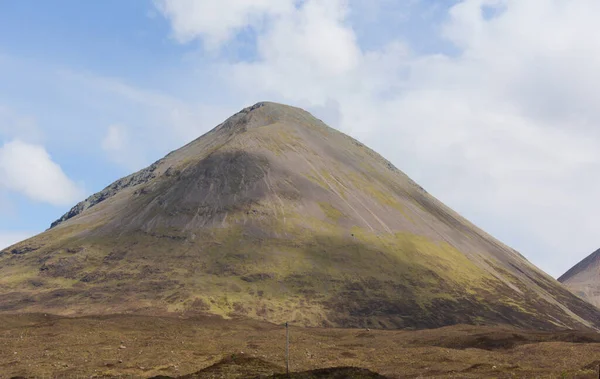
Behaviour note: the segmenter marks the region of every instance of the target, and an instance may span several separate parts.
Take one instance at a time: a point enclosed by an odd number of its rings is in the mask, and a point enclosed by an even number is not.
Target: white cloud
[[[275,100],[294,103],[333,117],[334,126],[364,140],[444,201],[485,228],[503,220],[503,229],[488,230],[515,247],[534,249],[522,252],[551,274],[558,275],[599,246],[595,219],[600,210],[600,204],[594,189],[600,186],[600,158],[597,147],[600,142],[600,75],[596,72],[600,58],[600,39],[596,38],[596,16],[600,11],[600,3],[595,0],[568,1],[564,0],[462,0],[451,6],[439,36],[455,46],[452,54],[415,55],[410,49],[412,36],[402,36],[378,45],[384,47],[369,51],[359,46],[354,28],[348,21],[348,2],[335,0],[327,1],[306,0],[291,10],[271,12],[266,5],[235,7],[232,15],[198,10],[203,2],[166,1],[171,7],[166,12],[180,41],[200,38],[211,43],[226,41],[246,27],[256,31],[257,58],[250,62],[239,62],[224,66],[223,77],[233,89],[255,99],[271,98]],[[513,236],[527,236],[526,242]]]
[[[259,39],[259,53],[264,60],[275,63],[280,67],[287,67],[290,73],[298,69],[302,73],[309,71],[316,77],[338,76],[346,74],[357,66],[360,55],[360,50],[356,44],[355,37],[351,29],[341,24],[347,13],[347,3],[338,0],[321,2],[311,0],[304,3],[300,9],[286,17],[282,17],[278,19],[263,38]]]
[[[386,74],[396,75],[396,67],[407,54],[407,47],[402,43],[397,41],[389,44],[381,51],[363,52],[356,42],[356,37],[350,25],[345,24],[345,17],[348,12],[348,4],[343,1],[332,1],[324,2],[308,0],[293,13],[274,21],[268,31],[258,38],[258,49],[259,59],[254,62],[240,62],[230,66],[225,75],[229,80],[231,85],[255,96],[265,94],[285,101],[302,102],[320,107],[332,99],[338,101],[342,98],[359,102],[366,98],[376,98],[383,87],[388,88],[390,81]]]
[[[34,200],[55,205],[71,205],[83,196],[83,190],[68,178],[58,164],[54,162],[43,146],[26,143],[19,140],[14,140],[0,147],[0,187],[20,193]]]
[[[222,0],[218,1],[208,0],[156,0],[155,2],[158,8],[165,16],[171,20],[175,38],[180,42],[188,42],[198,37],[204,38],[208,47],[215,48],[233,37],[239,31],[249,25],[259,27],[266,17],[271,17],[290,12],[294,9],[294,0]]]
[[[33,232],[19,231],[0,231],[0,250],[6,248],[31,237],[37,233]]]

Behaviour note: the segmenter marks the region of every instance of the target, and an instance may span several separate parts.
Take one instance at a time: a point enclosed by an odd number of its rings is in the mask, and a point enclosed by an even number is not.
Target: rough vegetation
[[[285,331],[283,326],[248,319],[226,320],[215,317],[156,317],[127,315],[71,318],[30,314],[26,315],[0,315],[0,378],[22,377],[27,378],[149,378],[153,377],[214,379],[247,378],[281,378],[285,370]],[[595,333],[566,331],[552,332],[535,332],[506,327],[472,326],[461,325],[418,331],[317,328],[305,328],[292,325],[290,329],[290,370],[294,373],[292,378],[451,378],[597,378],[600,350],[600,336]]]
[[[439,202],[382,157],[355,140],[332,129],[300,109],[272,103],[261,103],[243,110],[198,139],[173,152],[146,169],[113,184],[78,205],[44,233],[0,252],[0,312],[46,312],[65,315],[132,313],[155,315],[213,314],[228,318],[249,318],[279,323],[288,320],[298,325],[373,328],[426,328],[457,324],[508,324],[535,329],[596,328],[600,326],[599,310],[575,296],[523,258]]]

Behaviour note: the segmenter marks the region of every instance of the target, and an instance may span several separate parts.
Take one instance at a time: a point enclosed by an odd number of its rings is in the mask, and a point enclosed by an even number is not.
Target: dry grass
[[[0,379],[14,376],[37,377],[53,375],[58,377],[81,376],[89,377],[114,376],[152,377],[156,375],[181,376],[197,372],[233,355],[260,358],[266,364],[257,366],[256,374],[284,366],[284,330],[281,326],[250,320],[224,320],[216,317],[180,318],[117,315],[96,317],[68,318],[30,314],[0,316]],[[507,378],[594,378],[594,370],[600,356],[600,335],[580,332],[541,333],[508,328],[460,326],[417,331],[389,331],[356,329],[290,328],[291,370],[298,371],[339,366],[363,367],[391,378],[480,378],[484,377]]]

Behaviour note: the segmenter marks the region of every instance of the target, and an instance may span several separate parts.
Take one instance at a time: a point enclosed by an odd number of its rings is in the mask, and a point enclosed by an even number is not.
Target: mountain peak
[[[230,139],[232,135],[242,133],[248,129],[262,127],[279,123],[291,123],[297,125],[311,125],[326,128],[326,125],[303,109],[275,102],[261,101],[251,106],[244,108],[227,119],[204,135],[168,155],[164,158],[133,174],[118,180],[105,188],[101,191],[92,195],[75,206],[62,216],[51,224],[50,229],[54,227],[113,196],[117,193],[125,189],[143,184],[155,178],[159,172],[171,174],[175,171],[171,164],[161,170],[161,166],[165,166],[164,162],[172,158],[183,155],[187,157],[197,154],[203,155],[207,149],[204,138],[212,134],[218,134],[222,136],[218,140],[223,140],[223,136]],[[225,146],[222,142],[219,147]]]
[[[313,115],[303,109],[275,102],[261,101],[249,107],[244,108],[229,118],[224,122],[215,128],[214,130],[228,129],[234,126],[240,128],[253,128],[271,125],[277,123],[289,123],[301,125],[312,124],[321,121],[316,119]]]
[[[570,293],[522,257],[439,202],[381,156],[354,139],[326,125],[302,109],[270,102],[260,102],[235,114],[214,129],[140,171],[119,180],[75,206],[44,233],[0,253],[0,298],[5,311],[37,311],[73,314],[133,312],[144,313],[207,313],[230,317],[247,317],[277,322],[288,321],[309,326],[341,326],[391,328],[440,326],[459,323],[501,323],[540,328],[592,328],[600,326],[597,309]]]

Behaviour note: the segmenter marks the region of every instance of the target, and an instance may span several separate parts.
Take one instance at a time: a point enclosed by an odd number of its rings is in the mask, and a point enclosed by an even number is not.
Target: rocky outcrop
[[[118,180],[99,192],[94,194],[77,204],[59,219],[51,223],[50,229],[78,215],[87,209],[92,207],[110,198],[123,189],[136,186],[147,182],[155,177],[155,171],[161,162],[160,160],[150,166],[124,178]]]

